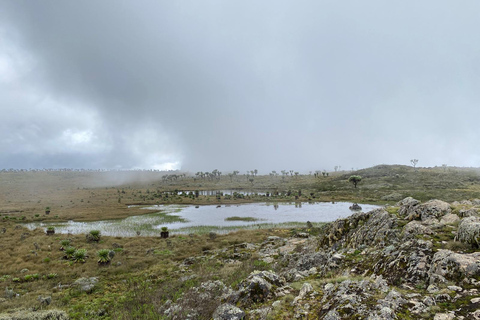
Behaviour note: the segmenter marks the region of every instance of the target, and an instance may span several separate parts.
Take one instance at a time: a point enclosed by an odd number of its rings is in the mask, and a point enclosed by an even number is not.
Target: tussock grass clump
[[[66,247],[64,251],[65,255],[64,257],[65,259],[69,259],[73,258],[73,256],[76,250],[76,248],[72,246],[67,246],[69,247]]]
[[[84,263],[86,261],[87,255],[87,250],[85,249],[78,249],[73,253],[73,257],[72,257],[75,262],[80,262]]]
[[[103,264],[104,265],[110,263],[111,259],[110,254],[110,250],[106,249],[101,249],[97,251],[98,261],[99,264]]]
[[[63,239],[65,240],[61,240],[60,243],[61,247],[60,250],[63,250],[61,251],[65,250],[65,248],[69,247],[71,243],[72,242],[68,239]]]
[[[101,234],[100,230],[91,230],[86,236],[86,240],[89,242],[99,242],[100,240]]]

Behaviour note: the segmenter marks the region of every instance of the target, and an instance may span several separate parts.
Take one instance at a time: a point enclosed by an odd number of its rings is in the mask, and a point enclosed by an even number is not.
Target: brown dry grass
[[[24,215],[27,221],[38,220],[60,220],[93,221],[101,219],[113,219],[150,213],[139,208],[128,208],[128,205],[171,204],[173,203],[202,205],[207,204],[231,204],[246,203],[267,200],[254,197],[248,197],[244,199],[224,199],[218,200],[213,196],[203,196],[193,199],[179,196],[166,199],[153,198],[152,194],[156,192],[171,192],[177,189],[189,191],[199,190],[238,189],[252,190],[252,185],[240,178],[231,182],[227,176],[219,180],[207,181],[196,181],[192,178],[187,178],[173,182],[162,182],[160,173],[154,172],[140,172],[136,173],[122,172],[63,172],[0,172],[0,215],[20,218]],[[273,190],[283,183],[281,178],[271,178],[267,176],[256,177],[255,190]],[[286,180],[280,190],[294,189],[301,185],[313,183],[316,179],[308,175],[300,178],[291,178]],[[291,201],[294,197],[282,199],[276,199],[276,201]],[[50,215],[45,214],[45,207],[51,207]],[[330,197],[324,197],[316,200],[330,201]],[[304,196],[304,201],[309,200]]]
[[[285,231],[279,230],[267,230],[241,231],[225,235],[219,235],[213,240],[206,235],[174,236],[167,240],[153,237],[139,237],[131,238],[109,237],[102,236],[100,242],[87,242],[85,235],[47,235],[40,229],[30,231],[10,220],[0,220],[0,229],[5,228],[5,232],[0,234],[0,286],[12,289],[23,297],[19,299],[8,299],[0,304],[0,311],[35,307],[40,307],[37,299],[39,295],[52,297],[54,307],[65,308],[65,302],[62,297],[66,296],[68,289],[62,289],[58,285],[70,285],[77,279],[81,277],[99,277],[103,286],[108,286],[108,293],[123,294],[126,289],[126,281],[138,275],[153,274],[157,276],[170,273],[180,261],[188,257],[203,255],[205,249],[212,250],[243,242],[258,242],[270,235],[282,235]],[[64,259],[64,252],[60,250],[60,242],[64,239],[70,239],[73,247],[86,249],[89,256],[84,263],[77,263]],[[124,248],[118,250],[111,263],[106,266],[99,266],[96,254],[99,249],[113,249],[115,244]],[[38,280],[25,281],[25,275],[39,274]],[[102,290],[91,295],[87,299],[94,299],[101,298]],[[48,280],[48,275],[55,273],[56,277]],[[16,282],[13,278],[17,278],[21,281]]]

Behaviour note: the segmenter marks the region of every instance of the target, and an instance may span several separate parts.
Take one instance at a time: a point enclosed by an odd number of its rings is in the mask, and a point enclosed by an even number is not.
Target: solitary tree
[[[418,159],[412,159],[411,162],[414,168],[415,169],[418,162]]]
[[[347,180],[350,182],[354,185],[355,189],[357,185],[362,179],[362,177],[357,175],[353,175]]]

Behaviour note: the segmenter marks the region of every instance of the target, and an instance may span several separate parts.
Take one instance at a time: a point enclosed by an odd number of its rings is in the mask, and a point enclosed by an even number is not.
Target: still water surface
[[[276,224],[292,222],[328,222],[351,215],[352,211],[348,208],[352,203],[340,202],[336,203],[318,202],[313,203],[309,202],[293,203],[258,203],[235,205],[206,205],[196,207],[192,205],[158,205],[146,207],[143,209],[157,211],[154,213],[129,217],[124,219],[108,220],[89,222],[78,222],[72,221],[57,223],[47,223],[37,222],[25,224],[28,228],[33,229],[40,227],[54,226],[56,233],[87,233],[91,230],[100,230],[103,235],[116,236],[135,236],[139,233],[143,236],[155,236],[159,234],[160,228],[166,226],[173,232],[182,228],[205,226],[224,227],[236,227],[264,224]],[[249,217],[257,220],[252,222],[242,221],[227,221],[228,217]],[[166,223],[165,214],[179,217],[183,222]],[[379,207],[378,206],[361,204],[364,213]]]

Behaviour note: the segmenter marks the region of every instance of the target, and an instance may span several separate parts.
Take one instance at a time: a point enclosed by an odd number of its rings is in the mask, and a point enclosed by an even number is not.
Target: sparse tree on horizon
[[[416,166],[418,162],[418,159],[412,159],[411,161],[412,165],[414,168],[415,170],[416,168]]]

